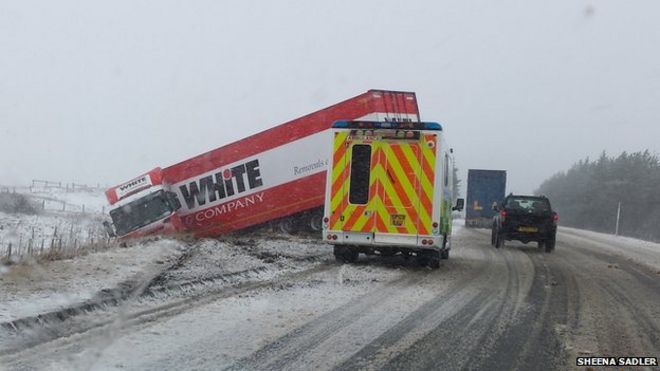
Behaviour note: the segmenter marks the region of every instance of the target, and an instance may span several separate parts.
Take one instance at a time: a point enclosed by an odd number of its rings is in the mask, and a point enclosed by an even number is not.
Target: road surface
[[[271,278],[262,278],[214,290],[211,283],[200,293],[192,292],[159,300],[136,299],[117,308],[106,308],[76,319],[66,327],[79,329],[63,336],[47,326],[30,328],[23,344],[9,338],[0,349],[0,369],[75,369],[272,370],[379,369],[390,370],[465,369],[488,370],[561,370],[575,368],[576,355],[660,356],[660,272],[621,255],[611,254],[616,242],[591,241],[575,231],[563,230],[558,237],[556,251],[548,255],[534,245],[509,242],[500,250],[491,247],[489,231],[457,228],[451,258],[434,271],[402,258],[361,257],[359,262],[350,266],[334,264],[330,252],[302,270]],[[85,318],[106,319],[90,325]]]

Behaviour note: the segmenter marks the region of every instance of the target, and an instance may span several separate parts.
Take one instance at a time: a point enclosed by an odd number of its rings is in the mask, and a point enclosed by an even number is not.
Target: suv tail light
[[[500,213],[500,220],[502,223],[505,222],[507,213],[506,212],[505,210],[501,210]]]
[[[559,218],[557,212],[553,212],[553,224],[555,225],[559,224],[558,223]]]

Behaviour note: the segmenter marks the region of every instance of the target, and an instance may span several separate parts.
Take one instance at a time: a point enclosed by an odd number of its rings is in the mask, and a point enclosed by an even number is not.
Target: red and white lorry
[[[199,237],[214,236],[270,222],[285,230],[303,226],[317,231],[321,231],[325,193],[326,173],[329,162],[328,143],[331,143],[331,127],[336,120],[403,121],[421,121],[415,93],[378,90],[370,91],[331,106],[165,168],[156,168],[129,181],[108,189],[105,193],[111,206],[110,213],[116,235],[122,239],[157,234],[190,233]]]

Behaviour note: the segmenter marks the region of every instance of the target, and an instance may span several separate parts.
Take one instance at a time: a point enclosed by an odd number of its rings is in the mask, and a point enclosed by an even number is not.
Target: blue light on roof
[[[368,121],[356,121],[340,120],[334,122],[332,128],[357,129],[398,129],[421,130],[431,130],[442,131],[442,126],[436,122],[390,122]]]

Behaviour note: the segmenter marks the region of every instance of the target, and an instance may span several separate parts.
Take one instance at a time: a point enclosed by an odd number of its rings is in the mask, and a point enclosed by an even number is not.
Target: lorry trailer
[[[466,227],[471,227],[490,228],[492,223],[493,218],[497,212],[492,207],[501,201],[505,198],[506,182],[506,171],[502,170],[468,169],[467,192],[467,199],[465,223]]]
[[[159,167],[119,185],[108,189],[106,195],[111,207],[110,214],[116,235],[124,239],[162,233],[190,233],[197,237],[214,236],[266,223],[273,223],[285,231],[303,227],[320,231],[325,192],[325,179],[329,161],[327,146],[331,137],[331,124],[337,120],[363,120],[405,122],[420,120],[415,93],[379,90],[370,90],[365,93],[320,110],[202,154],[165,168]]]

